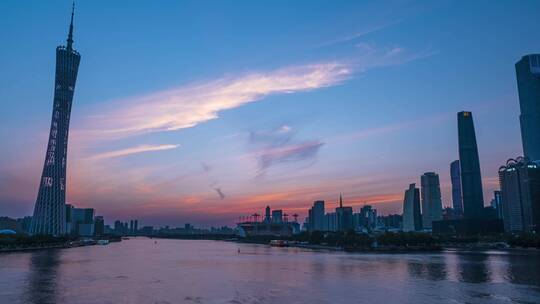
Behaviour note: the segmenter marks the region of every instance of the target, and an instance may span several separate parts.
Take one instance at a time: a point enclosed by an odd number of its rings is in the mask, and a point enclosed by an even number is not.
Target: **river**
[[[386,304],[397,303],[540,303],[540,253],[520,251],[486,251],[480,252],[446,251],[439,253],[399,254],[370,254],[318,251],[295,248],[276,248],[268,246],[215,241],[133,238],[104,246],[93,246],[18,253],[0,254],[0,303],[186,303],[382,303]]]

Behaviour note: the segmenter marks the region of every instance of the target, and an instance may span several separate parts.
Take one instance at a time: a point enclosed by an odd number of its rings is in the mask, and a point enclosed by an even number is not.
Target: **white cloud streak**
[[[134,154],[157,151],[168,150],[177,148],[181,145],[175,144],[166,144],[162,145],[142,145],[134,147],[113,151],[106,152],[94,155],[90,159],[106,159],[113,158],[122,157]]]
[[[104,139],[115,139],[152,132],[169,131],[192,127],[204,122],[217,118],[220,111],[236,108],[248,103],[254,102],[272,94],[283,94],[307,91],[339,84],[351,77],[353,72],[350,66],[340,63],[333,62],[327,63],[288,67],[264,73],[251,73],[238,77],[226,77],[204,84],[187,86],[118,102],[113,112],[96,117],[92,117],[95,125],[103,126],[101,129],[85,130],[89,136]]]

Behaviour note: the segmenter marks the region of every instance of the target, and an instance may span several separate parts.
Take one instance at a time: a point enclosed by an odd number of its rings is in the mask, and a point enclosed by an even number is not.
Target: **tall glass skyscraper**
[[[409,185],[409,189],[405,190],[403,208],[403,231],[407,232],[410,231],[418,231],[422,230],[422,221],[420,205],[420,192],[414,183]]]
[[[54,94],[53,109],[48,144],[37,199],[35,205],[30,231],[31,234],[62,235],[66,233],[66,208],[65,204],[66,186],[67,151],[70,113],[80,59],[79,53],[72,48],[73,40],[73,10],[72,10],[70,27],[66,46],[57,46],[56,51],[56,68]]]
[[[319,200],[314,202],[313,207],[309,209],[308,216],[308,227],[309,231],[321,231],[323,230],[325,214],[325,203],[323,200]]]
[[[458,134],[461,180],[461,185],[464,213],[464,218],[475,219],[482,218],[484,203],[479,159],[472,113],[465,111],[457,113],[458,119]]]
[[[441,196],[440,183],[438,174],[431,172],[427,172],[421,176],[421,195],[422,217],[422,225],[424,229],[432,229],[432,222],[442,220],[442,203]]]
[[[520,104],[520,109],[521,113],[520,118],[522,141],[524,156],[534,161],[540,159],[540,54],[532,54],[521,57],[523,58],[515,64],[516,74]]]
[[[461,181],[460,164],[459,160],[456,160],[451,163],[450,168],[451,179],[452,193],[452,205],[454,210],[457,215],[463,215],[462,191],[461,190]]]

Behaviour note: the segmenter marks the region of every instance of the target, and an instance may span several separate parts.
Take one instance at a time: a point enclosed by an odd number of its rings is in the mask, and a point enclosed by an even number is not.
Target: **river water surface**
[[[508,252],[498,251],[476,252],[448,251],[432,254],[351,254],[339,252],[314,251],[294,248],[275,248],[263,245],[240,244],[225,242],[136,238],[104,246],[95,246],[21,253],[0,254],[0,303],[231,303],[401,303],[540,303],[540,254],[536,252]]]

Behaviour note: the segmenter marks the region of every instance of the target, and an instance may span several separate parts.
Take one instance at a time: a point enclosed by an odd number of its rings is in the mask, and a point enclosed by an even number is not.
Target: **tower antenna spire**
[[[71,19],[69,31],[67,42],[67,48],[68,50],[72,50],[73,38],[73,25],[74,11],[75,3],[73,0],[72,8]]]

